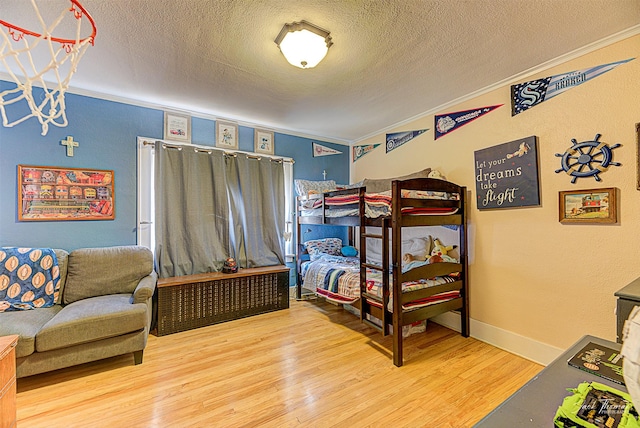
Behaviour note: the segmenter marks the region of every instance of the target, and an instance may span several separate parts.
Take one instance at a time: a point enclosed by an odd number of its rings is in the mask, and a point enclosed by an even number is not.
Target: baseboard
[[[546,366],[558,357],[564,350],[532,339],[470,318],[470,329],[471,337],[506,351],[542,365]],[[429,320],[456,331],[461,332],[460,314],[456,312],[448,312],[429,319]],[[295,299],[295,287],[291,287],[291,295]]]
[[[474,338],[511,353],[522,357],[545,366],[557,358],[564,350],[532,339],[470,318],[470,335]],[[460,314],[453,312],[448,312],[430,319],[430,320],[459,332],[461,331]]]

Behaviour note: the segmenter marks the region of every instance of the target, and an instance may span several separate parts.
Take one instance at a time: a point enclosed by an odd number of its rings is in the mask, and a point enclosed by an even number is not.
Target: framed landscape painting
[[[559,192],[559,221],[562,223],[585,224],[596,223],[617,223],[617,193],[616,188],[604,188],[600,189],[565,191]]]

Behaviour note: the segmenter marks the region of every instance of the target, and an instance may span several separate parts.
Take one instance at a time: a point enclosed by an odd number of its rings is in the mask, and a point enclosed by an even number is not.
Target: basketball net
[[[34,0],[30,0],[42,29],[40,33],[33,32],[4,21],[0,20],[0,60],[5,70],[14,82],[16,86],[0,92],[0,108],[4,127],[12,127],[32,117],[36,117],[41,124],[43,136],[47,134],[49,125],[64,127],[68,124],[65,109],[65,93],[69,86],[69,82],[76,70],[78,63],[90,45],[94,44],[96,29],[93,19],[77,0],[70,0],[71,7],[66,7],[51,25],[46,24]],[[54,37],[52,33],[70,12],[75,23],[75,39]],[[81,39],[81,30],[84,15],[92,27],[92,35]],[[14,114],[10,120],[7,110]]]

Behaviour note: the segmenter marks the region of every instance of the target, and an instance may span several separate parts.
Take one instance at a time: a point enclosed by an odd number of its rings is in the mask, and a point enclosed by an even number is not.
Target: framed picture
[[[191,143],[191,117],[174,113],[164,112],[164,139],[178,141],[187,143]]]
[[[225,149],[238,150],[238,126],[236,123],[218,120],[216,122],[216,147]]]
[[[115,216],[114,176],[113,170],[94,170],[90,169],[18,165],[18,215],[19,221],[50,221],[73,220],[113,220]]]
[[[274,155],[274,132],[258,129],[254,129],[254,152],[259,153]]]
[[[559,221],[562,223],[585,224],[592,223],[617,223],[617,193],[616,188],[603,188],[599,189],[564,191],[559,192]]]
[[[637,190],[640,190],[640,123],[636,123],[636,134],[637,142],[636,147],[637,169]]]

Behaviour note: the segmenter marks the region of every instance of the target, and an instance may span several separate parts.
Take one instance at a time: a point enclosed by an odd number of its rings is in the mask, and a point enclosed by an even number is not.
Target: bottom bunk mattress
[[[360,275],[359,271],[360,265],[358,258],[327,255],[322,255],[319,259],[302,264],[303,287],[313,291],[331,301],[344,304],[354,304],[360,297]],[[408,311],[443,302],[460,297],[460,290],[455,290],[436,294],[428,297],[403,304],[403,310]],[[402,292],[410,292],[426,288],[454,282],[458,279],[457,275],[453,275],[424,279],[402,283]],[[374,270],[367,269],[367,292],[382,299],[382,272]],[[393,299],[389,298],[388,310],[392,311]],[[371,305],[380,306],[376,301],[370,301]]]
[[[302,265],[303,287],[337,303],[351,304],[360,299],[360,262],[358,258],[354,257],[345,257],[329,255],[324,254],[314,261],[307,262]]]
[[[454,290],[435,294],[434,295],[404,303],[402,307],[405,312],[444,302],[458,298],[461,296],[460,290]],[[406,282],[402,283],[402,292],[406,293],[454,282],[458,280],[458,274],[451,274],[451,275]],[[367,280],[366,282],[367,292],[381,298],[383,289],[382,276],[380,272],[367,269]],[[393,296],[390,296],[387,310],[393,312]],[[380,303],[372,299],[368,300],[369,304],[382,308]]]

